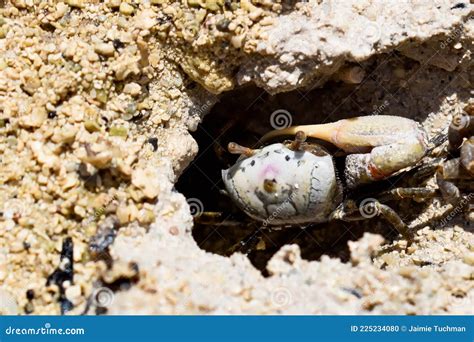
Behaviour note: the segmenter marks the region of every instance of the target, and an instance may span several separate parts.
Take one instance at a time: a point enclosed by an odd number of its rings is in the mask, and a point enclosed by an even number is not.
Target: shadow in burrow
[[[461,87],[456,72],[449,72],[430,66],[421,64],[396,53],[380,55],[360,64],[366,73],[362,83],[354,85],[330,80],[321,88],[306,87],[287,93],[272,95],[254,86],[243,87],[224,94],[193,134],[199,145],[199,154],[181,176],[175,187],[191,201],[195,200],[203,206],[197,210],[222,213],[216,222],[226,219],[234,224],[194,224],[193,235],[201,249],[223,255],[229,255],[239,243],[258,229],[259,223],[250,220],[232,204],[231,200],[220,191],[223,187],[220,171],[232,165],[237,157],[228,153],[226,147],[231,140],[245,146],[255,147],[260,137],[279,125],[298,125],[330,122],[349,117],[380,114],[404,116],[422,121],[431,113],[438,111],[444,98],[455,92],[462,97]],[[260,243],[248,256],[253,265],[264,273],[267,262],[285,244],[299,244],[304,259],[317,260],[323,255],[339,258],[344,261],[349,261],[348,241],[358,240],[366,232],[379,233],[391,242],[398,234],[385,221],[374,218],[370,220],[350,223],[337,221],[309,226],[305,230],[299,227],[267,230],[263,232]],[[391,206],[408,222],[416,218],[424,210],[425,204],[406,200],[390,202]],[[376,197],[377,193],[391,187],[394,179],[389,182],[380,182],[360,190],[355,196],[359,198]],[[396,186],[409,184],[410,172],[395,179]],[[339,157],[334,160],[340,173],[343,169],[344,157]],[[322,81],[316,79],[315,84]]]

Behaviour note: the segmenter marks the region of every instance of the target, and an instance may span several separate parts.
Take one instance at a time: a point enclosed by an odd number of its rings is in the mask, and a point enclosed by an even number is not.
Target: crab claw
[[[261,141],[265,141],[278,136],[295,134],[300,131],[304,132],[307,136],[324,140],[330,142],[351,155],[347,157],[346,168],[346,178],[349,187],[354,187],[360,184],[385,178],[402,169],[414,165],[425,155],[428,147],[428,141],[426,132],[416,121],[401,117],[382,115],[376,116],[365,116],[342,120],[333,123],[301,126],[295,126],[280,130],[272,131],[265,135]]]

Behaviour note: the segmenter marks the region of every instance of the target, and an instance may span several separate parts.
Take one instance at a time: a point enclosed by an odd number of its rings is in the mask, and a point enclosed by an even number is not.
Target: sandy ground
[[[452,209],[439,198],[420,204],[399,203],[400,215],[424,226],[410,245],[381,221],[288,233],[266,233],[260,252],[247,256],[242,254],[222,255],[227,245],[248,233],[244,228],[193,225],[195,214],[228,206],[217,201],[213,195],[221,185],[210,176],[220,170],[218,154],[231,138],[249,146],[278,123],[271,114],[282,113],[296,125],[323,122],[359,115],[390,114],[413,118],[421,122],[431,137],[445,133],[451,119],[473,100],[473,71],[474,5],[468,1],[257,1],[80,1],[0,0],[0,312],[14,314],[281,314],[472,314],[474,306],[474,237],[472,233],[472,207],[466,202],[444,221],[441,213]],[[436,188],[433,178],[426,180],[426,186]],[[462,194],[472,202],[472,192]],[[410,184],[408,176],[401,184]]]

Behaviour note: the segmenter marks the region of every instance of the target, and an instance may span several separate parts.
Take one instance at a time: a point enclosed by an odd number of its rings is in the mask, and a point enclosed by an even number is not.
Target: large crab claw
[[[346,166],[346,179],[349,187],[354,187],[360,184],[385,178],[404,168],[414,165],[424,156],[428,148],[428,141],[426,133],[419,123],[413,120],[395,116],[380,115],[376,116],[365,116],[342,120],[331,123],[311,125],[295,126],[284,129],[272,131],[265,135],[260,141],[264,142],[279,136],[293,135],[300,131],[304,132],[307,137],[316,138],[330,142],[347,153],[352,154],[347,157]]]

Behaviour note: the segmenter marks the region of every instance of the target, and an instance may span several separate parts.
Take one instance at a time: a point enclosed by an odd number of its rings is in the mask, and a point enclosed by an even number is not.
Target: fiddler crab
[[[312,138],[328,142],[347,155],[344,170],[345,187],[351,190],[372,182],[385,179],[417,165],[430,150],[428,135],[419,123],[413,120],[397,116],[380,115],[357,117],[324,124],[296,126],[269,132],[260,140],[261,144],[282,136],[294,136],[294,140],[274,143],[255,150],[232,142],[228,146],[229,153],[241,155],[236,163],[228,169],[221,172],[226,192],[237,206],[251,218],[260,222],[263,228],[270,226],[302,226],[334,220],[352,221],[361,220],[378,215],[387,220],[407,241],[412,239],[413,231],[393,209],[377,200],[369,202],[364,210],[375,213],[375,215],[364,215],[353,200],[344,198],[345,190],[338,175],[332,155],[320,143],[307,141]],[[460,149],[460,157],[449,160],[438,166],[437,182],[444,198],[459,198],[460,194],[454,180],[473,178],[474,122],[472,113],[454,117],[448,134],[451,150]],[[402,198],[421,198],[434,197],[436,190],[421,187],[392,189],[384,194]]]

